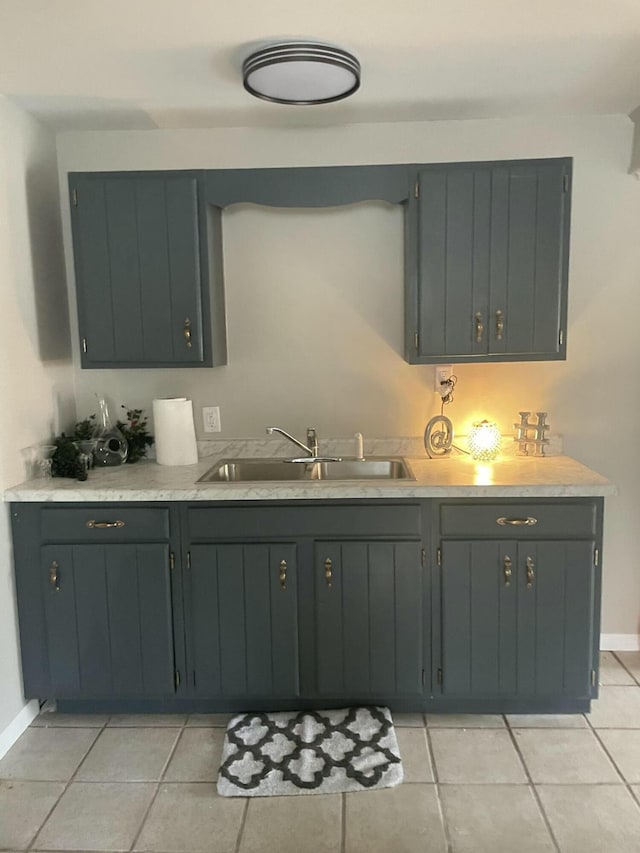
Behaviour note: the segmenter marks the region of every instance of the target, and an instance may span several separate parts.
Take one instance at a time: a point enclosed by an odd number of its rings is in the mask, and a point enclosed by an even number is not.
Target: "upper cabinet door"
[[[208,265],[207,253],[202,251],[201,209],[198,196],[198,177],[193,173],[167,174],[115,174],[70,175],[72,221],[82,359],[82,367],[206,366],[211,364],[207,287],[203,287]]]
[[[418,263],[415,283],[407,288],[407,357],[411,363],[536,360],[565,358],[571,159],[553,159],[499,163],[455,164],[419,168],[415,199],[410,199],[408,231],[408,264]]]

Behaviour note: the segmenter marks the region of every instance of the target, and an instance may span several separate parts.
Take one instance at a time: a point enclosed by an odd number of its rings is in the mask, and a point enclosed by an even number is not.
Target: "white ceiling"
[[[640,0],[339,0],[130,0],[0,0],[0,91],[59,130],[173,128],[257,125],[284,125],[500,117],[561,113],[630,113],[640,102]],[[291,37],[334,41],[356,54],[362,64],[362,87],[351,99],[332,105],[296,107],[265,103],[251,97],[242,89],[241,62],[257,43]]]

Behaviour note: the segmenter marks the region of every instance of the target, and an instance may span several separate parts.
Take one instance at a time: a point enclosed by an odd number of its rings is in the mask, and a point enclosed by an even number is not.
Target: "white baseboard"
[[[0,758],[2,758],[39,713],[39,704],[37,700],[30,700],[16,716],[13,720],[0,734]]]
[[[640,635],[636,634],[601,634],[600,645],[600,650],[623,651],[636,651],[640,650]]]

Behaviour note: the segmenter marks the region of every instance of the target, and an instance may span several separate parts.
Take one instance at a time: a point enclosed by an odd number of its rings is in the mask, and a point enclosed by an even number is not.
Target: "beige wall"
[[[93,170],[244,167],[441,161],[560,156],[574,157],[574,178],[567,362],[460,366],[457,398],[449,412],[461,432],[475,415],[493,415],[507,434],[519,409],[548,410],[553,432],[563,433],[567,452],[616,481],[621,494],[607,502],[605,550],[604,630],[609,633],[639,633],[640,577],[634,530],[640,495],[638,445],[633,426],[639,420],[640,310],[640,185],[628,173],[634,125],[625,115],[578,118],[415,123],[286,129],[239,128],[204,131],[107,132],[60,135],[58,142],[60,181],[65,193],[67,171]],[[421,434],[436,405],[432,367],[407,365],[402,358],[402,218],[399,210],[378,203],[335,210],[313,211],[266,210],[251,206],[232,207],[224,216],[229,352],[229,366],[211,370],[77,371],[79,413],[94,411],[93,391],[105,392],[113,402],[149,408],[152,397],[186,393],[193,398],[200,430],[199,407],[209,404],[221,405],[223,436],[259,436],[268,422],[299,432],[313,424],[322,436],[349,435],[358,429],[369,436]],[[62,201],[67,267],[72,270],[67,202]]]
[[[56,169],[55,141],[52,134],[0,95],[0,400],[0,490],[25,479],[23,448],[48,439],[61,423],[73,416],[72,370],[69,343],[67,302],[60,237],[60,215]],[[0,735],[24,707],[20,674],[8,506],[3,506],[0,515]]]

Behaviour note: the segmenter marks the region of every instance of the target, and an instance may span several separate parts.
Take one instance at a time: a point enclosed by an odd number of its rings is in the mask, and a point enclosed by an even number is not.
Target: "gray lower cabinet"
[[[293,697],[299,695],[298,674],[297,594],[296,546],[289,543],[253,544],[195,544],[191,546],[185,588],[188,604],[188,654],[193,691],[197,697],[224,697],[249,700],[254,697]]]
[[[417,503],[318,502],[294,505],[190,505],[185,512],[185,617],[193,696],[220,709],[283,707],[323,707],[360,702],[383,702],[409,709],[422,704],[425,647],[430,641],[429,627],[425,622],[422,538],[424,506]]]
[[[173,699],[179,685],[184,655],[180,576],[175,567],[171,517],[176,513],[165,505],[13,504],[11,509],[16,573],[16,584],[25,696],[29,698],[68,700],[117,701]]]
[[[169,549],[168,544],[150,544],[68,545],[45,545],[41,550],[41,568],[51,691],[54,697],[171,696],[175,689],[175,671]]]
[[[314,549],[315,625],[315,691],[318,696],[334,697],[421,696],[423,689],[423,572],[420,542],[342,541],[316,541]]]
[[[599,588],[599,514],[596,502],[583,501],[571,503],[528,505],[457,504],[441,506],[440,525],[449,533],[442,538],[438,547],[441,627],[435,698],[444,704],[471,708],[523,710],[583,710],[595,694],[598,662]],[[466,529],[473,536],[463,536]]]
[[[365,703],[385,704],[398,711],[529,713],[585,711],[597,691],[602,523],[602,499],[490,500],[329,501],[163,504],[13,504],[11,509],[25,697],[57,699],[66,710],[184,710],[220,711],[325,707]]]

